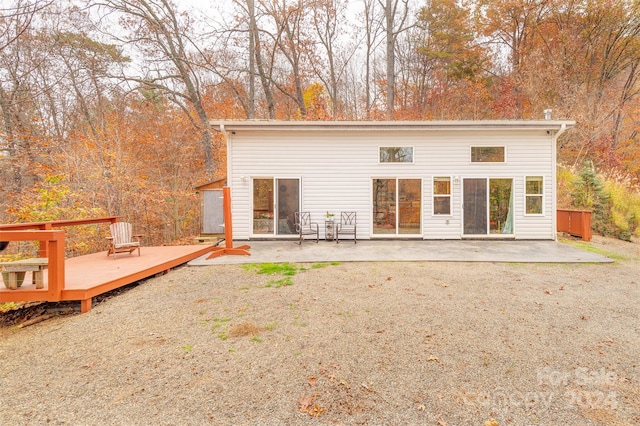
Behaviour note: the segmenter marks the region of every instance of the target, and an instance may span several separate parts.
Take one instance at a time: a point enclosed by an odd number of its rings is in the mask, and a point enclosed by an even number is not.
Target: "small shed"
[[[222,189],[226,184],[226,179],[220,179],[196,187],[196,192],[200,194],[201,210],[201,234],[208,235],[224,234],[223,194]]]

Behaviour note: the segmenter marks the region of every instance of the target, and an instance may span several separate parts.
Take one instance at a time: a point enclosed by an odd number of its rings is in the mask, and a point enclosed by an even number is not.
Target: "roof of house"
[[[265,120],[217,121],[213,120],[211,124],[214,129],[223,133],[230,131],[249,130],[274,131],[289,131],[293,130],[318,131],[340,130],[345,131],[423,131],[446,130],[540,130],[563,131],[574,127],[576,121],[568,120],[465,120],[443,121],[297,121]]]

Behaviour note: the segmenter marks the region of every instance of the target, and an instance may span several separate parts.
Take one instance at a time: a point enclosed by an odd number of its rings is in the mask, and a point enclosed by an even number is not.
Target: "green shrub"
[[[594,232],[601,235],[610,236],[629,241],[633,235],[640,237],[640,195],[635,187],[624,177],[610,175],[606,177],[599,174],[591,162],[587,162],[580,171],[576,171],[568,167],[559,166],[557,176],[558,208],[572,208],[592,211],[592,228]]]

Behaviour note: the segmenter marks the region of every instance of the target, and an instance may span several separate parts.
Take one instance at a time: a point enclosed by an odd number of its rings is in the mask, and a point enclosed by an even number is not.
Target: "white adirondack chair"
[[[107,237],[109,244],[107,256],[113,254],[115,259],[117,253],[122,253],[127,252],[130,254],[137,249],[140,257],[140,250],[142,234],[132,234],[132,224],[125,222],[115,222],[110,225],[110,229],[111,237]]]

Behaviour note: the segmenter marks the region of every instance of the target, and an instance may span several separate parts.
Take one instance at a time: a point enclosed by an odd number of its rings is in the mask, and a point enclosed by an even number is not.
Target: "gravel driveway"
[[[612,264],[549,264],[433,262],[377,262],[294,264],[268,275],[256,265],[221,265],[179,268],[166,275],[150,279],[98,304],[88,314],[60,316],[25,328],[0,328],[0,425],[209,425],[365,424],[370,425],[640,425],[640,245],[598,238],[589,246],[617,258]]]

